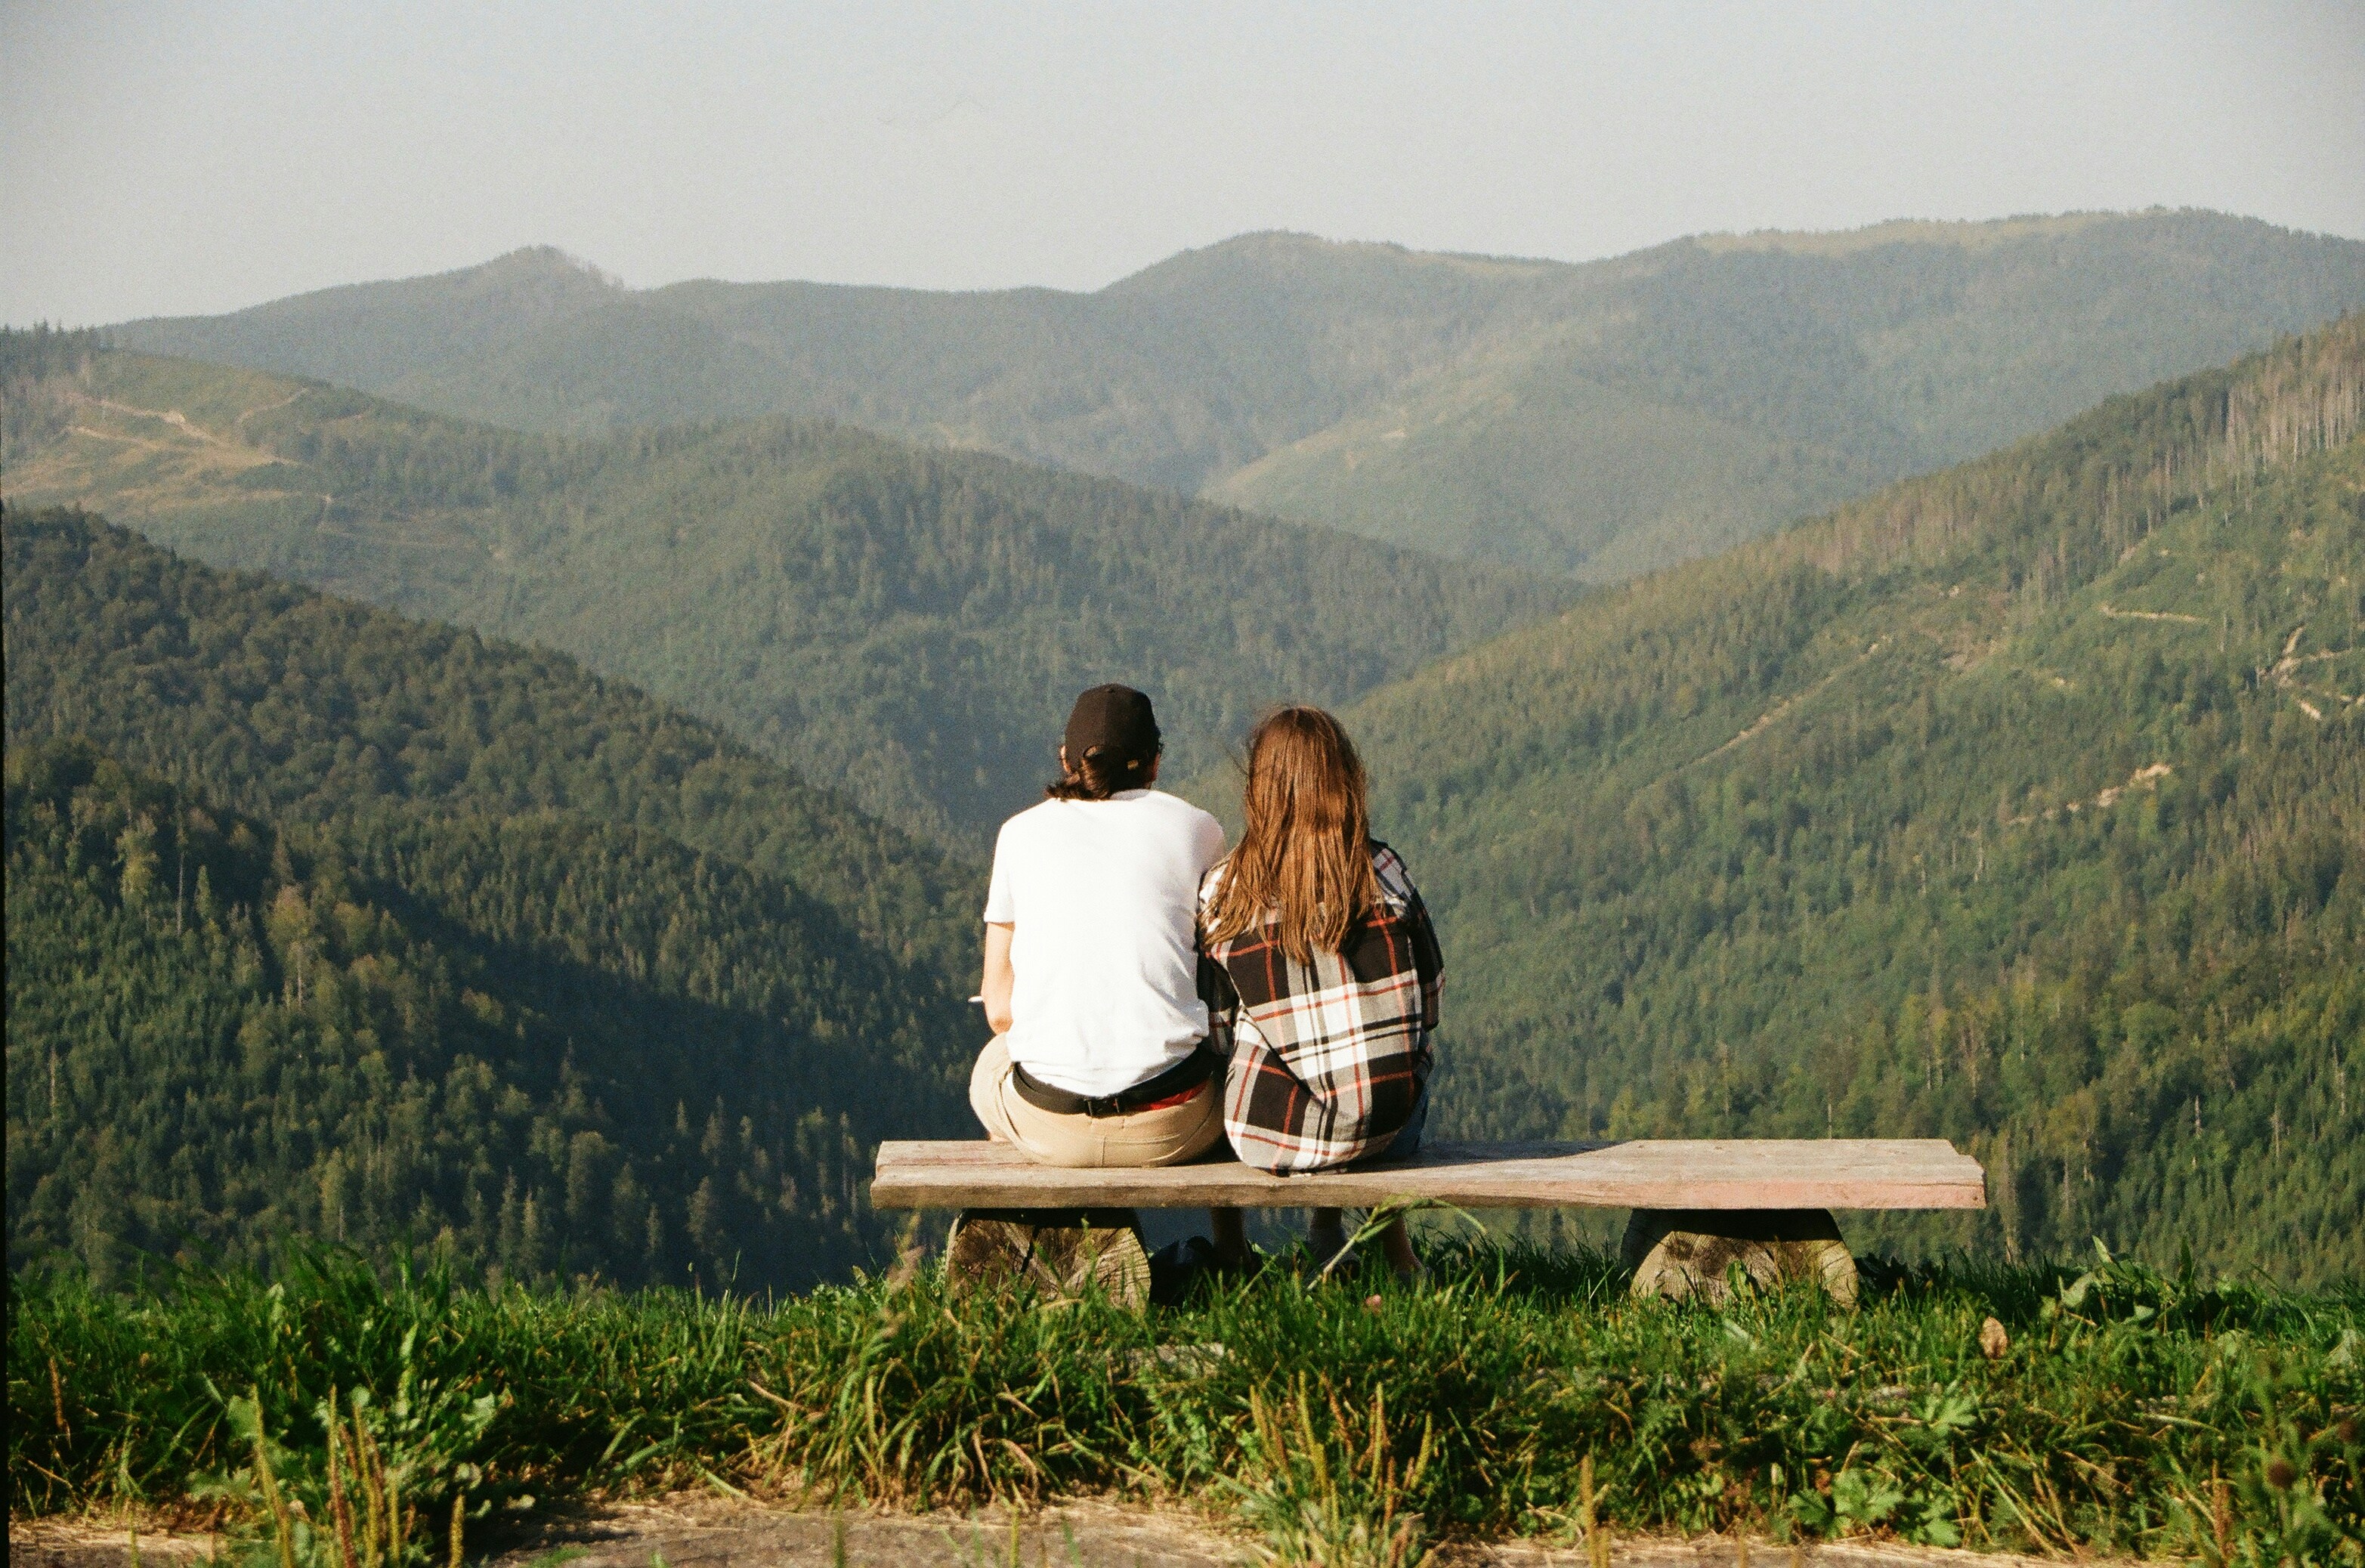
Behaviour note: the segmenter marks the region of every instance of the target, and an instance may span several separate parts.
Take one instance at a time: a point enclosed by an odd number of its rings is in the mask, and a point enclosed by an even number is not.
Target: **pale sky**
[[[318,286],[463,267],[529,243],[553,243],[642,286],[701,276],[978,287],[1096,287],[1178,250],[1265,228],[1450,250],[1586,260],[1702,230],[1848,228],[1877,220],[2191,205],[2365,238],[2365,0],[2285,4],[1318,6],[1080,5],[107,4],[105,0],[0,0],[0,321],[77,323],[227,309]]]

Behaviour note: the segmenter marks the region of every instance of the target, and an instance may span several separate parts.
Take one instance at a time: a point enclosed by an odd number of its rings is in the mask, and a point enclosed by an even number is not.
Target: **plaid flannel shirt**
[[[1350,932],[1342,952],[1318,955],[1310,967],[1288,959],[1271,928],[1203,946],[1200,988],[1211,1015],[1208,1044],[1229,1056],[1224,1117],[1227,1134],[1242,1162],[1277,1172],[1310,1171],[1382,1152],[1408,1120],[1431,1068],[1441,980],[1441,957],[1427,912],[1398,856],[1376,841],[1372,847],[1382,902]],[[1202,883],[1202,920],[1225,872],[1220,863]]]

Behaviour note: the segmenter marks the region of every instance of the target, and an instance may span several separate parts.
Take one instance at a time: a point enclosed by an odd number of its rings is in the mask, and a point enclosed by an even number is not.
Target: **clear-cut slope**
[[[1976,1225],[1893,1222],[1866,1235],[2068,1254],[2090,1239],[2305,1279],[2341,1273],[2365,1242],[2365,318],[2353,318],[2235,366],[2117,399],[2006,453],[1899,487],[1765,541],[1611,590],[1367,698],[1349,718],[1377,774],[1377,829],[1405,853],[1440,922],[1449,968],[1440,1136],[1945,1136],[1986,1162],[1997,1201]]]

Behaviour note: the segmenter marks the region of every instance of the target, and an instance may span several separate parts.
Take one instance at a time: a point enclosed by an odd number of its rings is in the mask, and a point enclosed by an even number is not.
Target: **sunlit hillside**
[[[1181,253],[1089,295],[1035,288],[961,294],[807,284],[694,282],[635,290],[550,250],[527,251],[454,274],[326,290],[220,317],[127,323],[115,331],[126,347],[311,375],[499,426],[575,433],[774,412],[825,418],[937,445],[969,447],[1216,498],[1448,554],[1613,579],[1726,547],[1802,515],[2031,434],[2112,395],[2226,361],[2365,303],[2365,245],[2213,213],[2157,211],[1948,224],[1903,222],[1841,234],[1705,236],[1586,264],[1444,254],[1267,232]]]

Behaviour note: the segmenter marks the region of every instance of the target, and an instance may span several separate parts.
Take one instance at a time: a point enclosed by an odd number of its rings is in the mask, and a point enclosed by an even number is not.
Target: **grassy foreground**
[[[1870,1268],[1864,1306],[1849,1313],[1811,1294],[1739,1298],[1726,1308],[1631,1304],[1609,1260],[1480,1246],[1433,1258],[1435,1282],[1415,1291],[1306,1285],[1278,1271],[1171,1310],[949,1298],[934,1280],[866,1282],[771,1303],[663,1292],[480,1293],[435,1270],[386,1273],[333,1253],[299,1259],[273,1283],[248,1275],[184,1273],[132,1295],[28,1273],[12,1283],[8,1369],[11,1516],[122,1504],[217,1509],[274,1538],[265,1491],[289,1497],[288,1560],[364,1562],[391,1544],[378,1516],[407,1521],[398,1557],[443,1558],[455,1499],[482,1542],[488,1523],[563,1495],[704,1484],[812,1502],[927,1506],[1108,1490],[1237,1509],[1283,1560],[1412,1562],[1440,1533],[1530,1533],[1743,1529],[1793,1539],[1872,1533],[1978,1548],[2118,1551],[2239,1562],[2364,1562],[2365,1289],[2302,1295],[2241,1283],[2207,1287],[2135,1266]],[[2010,1339],[1993,1357],[1979,1343],[1991,1316]],[[333,1498],[327,1417],[342,1417]]]

